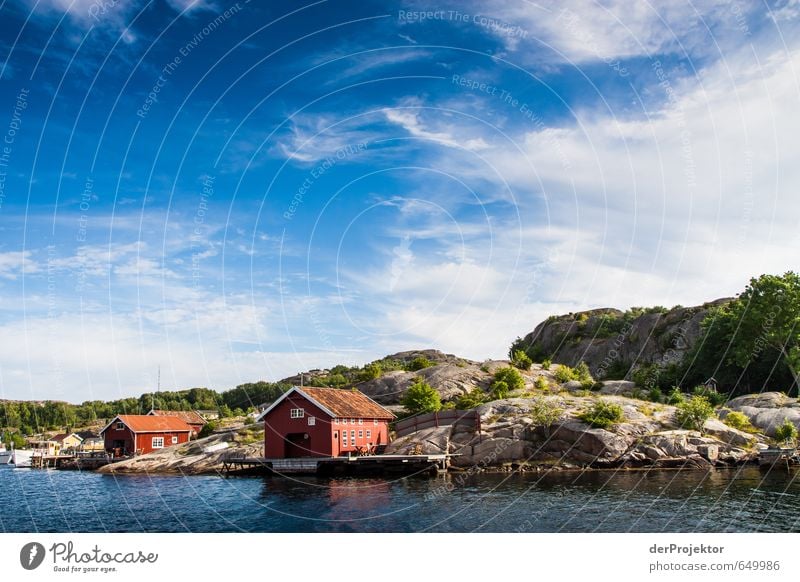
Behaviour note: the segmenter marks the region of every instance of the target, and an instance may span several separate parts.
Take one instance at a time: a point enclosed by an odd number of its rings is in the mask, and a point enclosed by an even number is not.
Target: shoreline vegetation
[[[800,278],[791,272],[781,276],[766,275],[753,279],[741,295],[694,307],[599,309],[551,317],[511,344],[507,359],[477,362],[431,349],[402,352],[359,366],[338,366],[324,370],[313,370],[272,383],[262,382],[241,385],[222,393],[205,388],[147,394],[110,403],[0,402],[0,419],[5,443],[31,436],[36,429],[59,430],[98,426],[117,413],[145,413],[151,408],[171,410],[202,409],[216,410],[222,419],[209,424],[197,440],[109,465],[99,472],[126,473],[218,474],[227,455],[262,456],[263,427],[249,423],[258,407],[276,399],[293,384],[359,390],[401,417],[441,410],[474,410],[480,418],[479,427],[438,426],[393,439],[385,453],[451,454],[454,471],[686,468],[732,467],[756,461],[759,450],[775,445],[794,447],[800,420],[800,402],[787,394],[796,393],[800,353]]]

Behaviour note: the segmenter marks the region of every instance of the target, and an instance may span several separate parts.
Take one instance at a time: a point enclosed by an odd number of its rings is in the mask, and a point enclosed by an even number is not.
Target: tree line
[[[95,424],[100,421],[107,421],[119,414],[145,414],[152,409],[173,410],[215,410],[223,417],[238,416],[252,410],[260,404],[273,401],[291,387],[285,384],[261,382],[246,383],[221,393],[207,388],[197,388],[175,391],[164,391],[144,393],[138,398],[131,397],[112,401],[88,401],[78,404],[56,401],[0,401],[0,427],[29,435],[51,430],[70,430]]]

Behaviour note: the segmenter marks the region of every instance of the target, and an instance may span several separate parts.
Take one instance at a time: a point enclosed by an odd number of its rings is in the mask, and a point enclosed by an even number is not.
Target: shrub
[[[379,378],[382,374],[383,370],[380,364],[376,362],[372,362],[372,363],[365,365],[362,370],[359,371],[358,376],[358,380],[363,382]]]
[[[401,400],[401,403],[410,414],[435,412],[441,409],[442,405],[439,393],[421,378],[417,377],[413,382]]]
[[[511,361],[512,365],[517,368],[523,370],[530,370],[533,363],[531,359],[524,351],[520,350],[516,350],[513,354]]]
[[[576,367],[572,369],[572,373],[573,379],[579,381],[584,389],[590,389],[594,384],[594,380],[590,372],[588,365],[583,361],[580,361]]]
[[[696,396],[701,396],[706,398],[714,406],[718,406],[722,404],[727,400],[727,394],[722,394],[710,389],[703,385],[699,385],[694,388],[693,393]]]
[[[685,400],[677,405],[676,414],[676,418],[679,424],[683,427],[697,430],[701,430],[706,420],[714,414],[713,406],[705,396],[693,395],[690,400]]]
[[[582,412],[578,418],[594,427],[606,429],[614,424],[624,421],[624,412],[621,406],[604,400],[598,400],[592,407]]]
[[[547,358],[542,361],[542,369],[547,370],[549,370],[551,366],[552,361],[548,358]]]
[[[538,376],[534,382],[534,387],[539,390],[545,391],[549,390],[549,384],[546,379],[542,376]]]
[[[456,407],[461,410],[468,410],[476,407],[482,404],[486,401],[486,396],[480,388],[475,388],[470,391],[458,397],[456,401]]]
[[[685,401],[685,397],[678,386],[674,386],[668,395],[667,399],[667,403],[671,405],[677,405]]]
[[[794,424],[790,420],[786,419],[782,424],[777,427],[775,434],[776,441],[787,444],[795,442],[798,436],[798,430]]]
[[[558,365],[555,370],[554,374],[554,378],[560,383],[564,383],[569,381],[573,379],[572,370],[570,367],[563,365]]]
[[[531,406],[530,416],[534,426],[541,426],[548,427],[558,421],[563,413],[563,409],[554,402],[549,401],[544,398],[535,398]]]
[[[654,387],[649,390],[648,395],[649,400],[653,402],[660,403],[663,401],[663,394],[660,388]]]
[[[755,427],[751,423],[748,417],[742,413],[737,411],[730,411],[723,420],[726,425],[738,430],[751,433],[756,431]]]
[[[504,367],[495,372],[494,376],[494,380],[490,388],[496,399],[505,398],[510,392],[523,389],[524,387],[524,380],[517,369],[510,367]]]
[[[407,366],[407,371],[418,371],[432,366],[435,364],[423,356],[418,356],[411,361]]]
[[[198,434],[198,438],[204,438],[211,435],[218,427],[218,423],[214,421],[209,421],[203,426]]]

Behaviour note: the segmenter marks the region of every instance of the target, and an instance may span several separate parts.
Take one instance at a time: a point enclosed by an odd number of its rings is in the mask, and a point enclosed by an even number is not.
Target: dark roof
[[[91,438],[96,438],[98,437],[98,433],[94,431],[88,430],[86,431],[82,431],[75,433],[79,436],[84,439]]]
[[[179,418],[188,424],[198,424],[202,425],[206,424],[206,420],[196,411],[177,411],[157,410],[153,409],[149,414],[155,416],[171,416]]]
[[[192,432],[194,429],[181,419],[173,416],[130,415],[119,415],[100,432],[105,432],[109,426],[118,420],[123,423],[134,432]]]
[[[61,433],[54,436],[49,439],[50,440],[58,442],[63,442],[64,440],[65,439],[73,434],[76,434],[76,436],[79,436],[82,440],[81,436],[74,433]]]
[[[392,420],[395,416],[389,411],[359,391],[343,389],[310,387],[297,388],[299,393],[304,394],[321,405],[336,417],[341,418],[368,418]]]

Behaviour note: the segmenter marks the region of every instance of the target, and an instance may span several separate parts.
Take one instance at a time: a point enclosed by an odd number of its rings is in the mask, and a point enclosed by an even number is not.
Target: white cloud
[[[24,273],[29,274],[35,273],[40,271],[40,265],[33,259],[33,255],[31,251],[13,251],[11,252],[0,253],[0,278],[11,279],[15,279]]]

